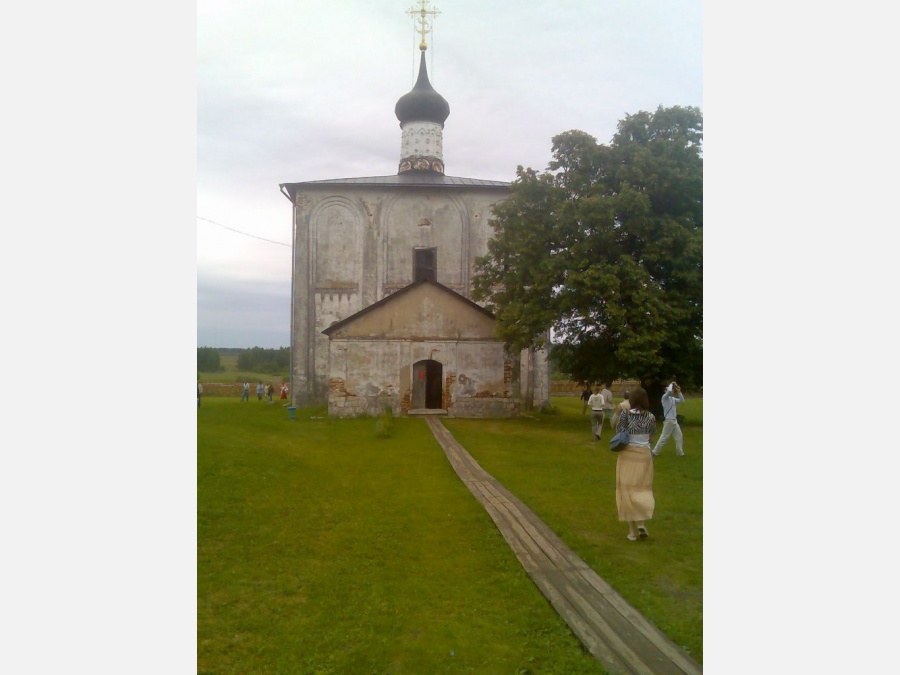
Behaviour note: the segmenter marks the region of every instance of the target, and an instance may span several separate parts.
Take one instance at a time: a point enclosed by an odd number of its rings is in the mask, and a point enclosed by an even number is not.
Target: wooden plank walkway
[[[484,470],[453,437],[437,417],[427,417],[426,421],[459,477],[487,511],[523,566],[539,589],[589,651],[612,673],[630,673],[646,675],[677,675],[702,673],[702,667],[634,609],[569,548],[527,507]]]

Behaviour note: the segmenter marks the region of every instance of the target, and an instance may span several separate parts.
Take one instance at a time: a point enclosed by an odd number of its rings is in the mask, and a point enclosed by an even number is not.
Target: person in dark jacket
[[[588,405],[588,401],[591,395],[592,395],[592,391],[590,387],[586,386],[582,393],[580,397],[583,403],[582,414],[584,414],[587,410]]]

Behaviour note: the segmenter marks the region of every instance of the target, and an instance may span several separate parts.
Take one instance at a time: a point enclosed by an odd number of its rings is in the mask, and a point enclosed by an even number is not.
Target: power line
[[[291,245],[250,234],[238,230],[209,219],[197,216],[197,219],[210,223],[245,236],[251,237],[257,239],[271,243],[289,247],[291,247]]]

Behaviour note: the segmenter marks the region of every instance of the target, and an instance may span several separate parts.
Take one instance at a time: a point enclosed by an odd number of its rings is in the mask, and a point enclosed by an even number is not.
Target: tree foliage
[[[237,365],[240,370],[264,373],[278,373],[289,369],[290,359],[290,348],[284,347],[276,349],[253,347],[253,348],[241,350],[238,355]]]
[[[220,356],[217,350],[211,347],[197,347],[197,368],[198,372],[216,372],[222,370]]]
[[[475,299],[485,300],[497,317],[499,334],[513,350],[542,345],[551,330],[557,366],[578,381],[607,382],[620,378],[636,378],[646,385],[652,401],[661,384],[675,377],[685,389],[702,385],[702,115],[698,107],[660,107],[653,113],[642,111],[621,120],[610,145],[602,145],[584,131],[567,131],[552,138],[552,159],[543,173],[518,167],[510,198],[494,207],[494,235],[488,245],[488,254],[476,261]]]

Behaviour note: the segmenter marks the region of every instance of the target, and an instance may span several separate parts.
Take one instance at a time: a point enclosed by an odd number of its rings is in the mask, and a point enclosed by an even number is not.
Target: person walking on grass
[[[642,387],[637,387],[629,393],[630,408],[620,414],[616,427],[616,433],[626,432],[630,435],[628,445],[617,453],[616,468],[616,501],[619,521],[627,522],[629,527],[628,540],[633,541],[649,537],[645,522],[652,518],[655,506],[655,501],[652,488],[654,475],[654,469],[650,451],[650,438],[656,429],[656,417],[648,410],[649,403],[646,391]]]
[[[264,391],[264,386],[262,382],[259,382],[256,388],[256,392],[258,400],[261,401],[263,397]]]
[[[588,402],[593,392],[591,391],[590,387],[586,386],[582,392],[580,397],[583,403],[582,410],[582,414],[584,414],[588,408]]]
[[[203,390],[202,385],[198,380],[197,385],[197,408],[201,407],[201,399]]]
[[[604,415],[604,398],[600,391],[600,387],[594,386],[594,393],[588,398],[588,406],[591,410],[590,419],[591,417],[592,432],[595,440],[600,440]]]
[[[622,413],[630,409],[629,396],[629,391],[624,391],[624,400],[617,405],[611,417],[611,426],[613,430],[615,430],[619,419]]]
[[[610,420],[614,409],[613,396],[606,383],[604,383],[600,393],[603,398],[603,404],[602,406],[604,414],[604,418],[609,418]],[[602,421],[601,426],[602,428]]]
[[[242,388],[242,393],[240,401],[248,401],[249,403],[249,399],[250,387],[249,382],[244,382]]]
[[[683,434],[678,421],[676,404],[685,402],[680,386],[675,382],[671,382],[662,397],[664,416],[663,430],[652,451],[654,457],[658,456],[670,437],[674,436],[677,456],[684,456],[683,443]]]

